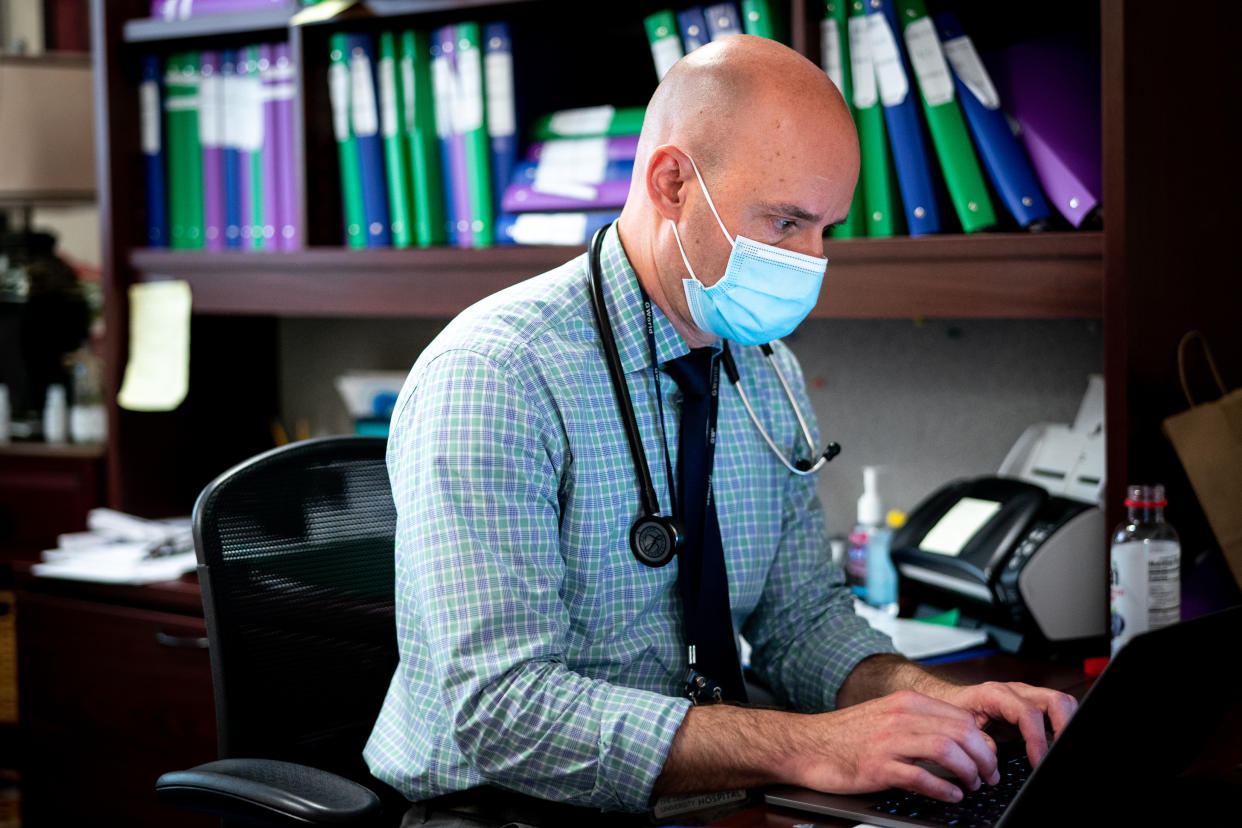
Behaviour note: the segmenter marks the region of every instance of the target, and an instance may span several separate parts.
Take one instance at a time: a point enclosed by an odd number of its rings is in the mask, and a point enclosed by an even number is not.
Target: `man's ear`
[[[648,158],[645,178],[648,197],[655,208],[664,218],[677,221],[685,204],[686,188],[688,177],[692,173],[688,156],[674,145],[667,144],[657,147]]]

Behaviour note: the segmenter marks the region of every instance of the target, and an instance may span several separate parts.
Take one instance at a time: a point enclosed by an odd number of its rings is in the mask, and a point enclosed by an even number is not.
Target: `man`
[[[855,616],[840,573],[829,564],[814,475],[794,475],[769,450],[727,382],[720,385],[711,488],[724,553],[731,620],[753,646],[753,668],[796,713],[723,704],[692,706],[684,694],[687,663],[677,566],[640,566],[629,549],[628,531],[641,512],[637,483],[590,304],[586,256],[494,296],[459,315],[417,361],[394,413],[388,460],[397,509],[397,615],[402,658],[365,755],[374,773],[415,801],[488,785],[545,799],[610,810],[644,810],[654,796],[786,782],[838,793],[900,786],[946,800],[998,779],[995,745],[980,728],[993,718],[1018,724],[1034,763],[1046,752],[1045,716],[1058,734],[1075,708],[1072,697],[1020,684],[952,685],[892,653],[890,642]],[[727,338],[755,414],[787,457],[806,456],[793,407],[760,349],[738,344],[786,334],[815,303],[827,228],[846,217],[859,168],[857,140],[847,108],[829,79],[805,58],[770,40],[738,35],[700,48],[672,68],[649,103],[628,202],[601,245],[602,288],[653,483],[667,515],[672,509],[681,398],[667,372],[673,360]],[[809,281],[711,290],[731,267],[734,243],[801,268],[820,260]],[[772,356],[791,383],[799,410],[810,412],[796,359],[777,342]],[[942,765],[957,777],[955,785],[918,762]],[[650,297],[651,336],[644,321],[644,297]]]

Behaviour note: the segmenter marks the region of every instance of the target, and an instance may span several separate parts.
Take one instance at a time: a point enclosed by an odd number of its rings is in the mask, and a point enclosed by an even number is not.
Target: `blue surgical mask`
[[[705,197],[726,239],[732,247],[724,276],[710,287],[706,287],[697,279],[684,251],[675,222],[670,221],[684,264],[691,277],[683,280],[683,287],[691,315],[697,327],[706,333],[747,345],[760,345],[785,336],[792,332],[816,305],[828,259],[809,256],[739,236],[733,239],[723,224],[692,157],[691,162]]]

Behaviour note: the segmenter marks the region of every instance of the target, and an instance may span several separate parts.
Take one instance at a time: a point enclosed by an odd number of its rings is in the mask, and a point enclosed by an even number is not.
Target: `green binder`
[[[243,248],[260,250],[264,247],[263,224],[263,169],[262,148],[265,126],[263,95],[263,86],[259,64],[260,49],[256,44],[243,49],[240,74],[244,76],[247,92],[244,97],[247,141],[245,163],[248,167],[243,179],[244,190],[240,197],[249,200],[249,226],[243,230]]]
[[[393,248],[409,248],[413,241],[408,144],[405,134],[402,111],[404,99],[401,74],[397,64],[397,35],[391,31],[380,33],[379,42],[378,81],[380,96],[380,110],[392,238]]]
[[[198,122],[199,52],[183,52],[170,55],[167,62],[165,103],[168,127],[168,172],[170,227],[170,246],[179,249],[197,249],[205,246],[202,168],[202,154]]]
[[[895,0],[914,74],[917,79],[923,109],[954,208],[965,233],[975,232],[995,225],[996,217],[982,172],[955,93],[953,78],[944,55],[934,23],[928,15],[923,0]]]
[[[456,25],[457,53],[457,76],[460,92],[455,115],[455,126],[464,139],[470,206],[470,218],[474,247],[490,247],[494,241],[494,225],[490,154],[490,140],[486,124],[480,27],[476,21]]]
[[[825,71],[837,86],[847,104],[856,124],[857,116],[853,102],[853,87],[847,35],[848,0],[824,0],[824,16],[821,27],[822,64]],[[831,238],[853,238],[867,235],[864,220],[865,209],[860,169],[860,179],[854,191],[849,213],[844,222],[830,230]]]
[[[399,46],[401,63],[403,134],[407,143],[411,172],[413,227],[415,244],[420,247],[446,244],[445,206],[438,135],[436,131],[434,99],[430,63],[430,39],[426,32],[406,30],[401,33]]]
[[[535,120],[532,132],[534,140],[549,140],[559,138],[609,137],[640,134],[645,112],[645,107],[623,107],[599,106],[560,111],[541,116]]]
[[[653,13],[644,18],[644,26],[658,77],[661,81],[671,66],[684,55],[682,42],[675,16],[671,9],[664,9]]]
[[[337,142],[344,229],[346,246],[352,248],[362,248],[366,246],[360,172],[356,144],[350,123],[351,85],[348,42],[345,34],[339,32],[331,35],[330,42],[329,87],[335,137]],[[260,194],[256,194],[256,205],[261,205]],[[261,176],[257,176],[255,182],[261,182]]]
[[[776,40],[788,44],[787,22],[782,15],[787,5],[780,0],[741,0],[741,17],[744,33]]]
[[[865,0],[850,0],[847,37],[851,68],[852,101],[860,143],[861,165],[860,176],[867,237],[890,237],[904,232],[904,222],[887,132],[872,60],[867,20],[868,7]]]

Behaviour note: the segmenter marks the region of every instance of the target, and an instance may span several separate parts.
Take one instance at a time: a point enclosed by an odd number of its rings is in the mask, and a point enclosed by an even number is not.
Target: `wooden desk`
[[[39,578],[30,573],[30,562],[13,563],[17,600],[19,704],[19,766],[24,827],[101,824],[137,826],[218,826],[218,820],[171,811],[157,803],[154,780],[164,772],[216,759],[215,715],[204,618],[196,579],[192,575],[177,581],[138,587]]]

